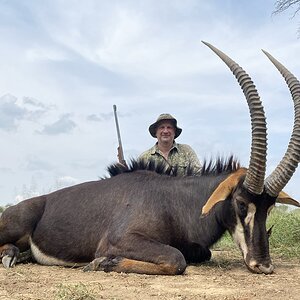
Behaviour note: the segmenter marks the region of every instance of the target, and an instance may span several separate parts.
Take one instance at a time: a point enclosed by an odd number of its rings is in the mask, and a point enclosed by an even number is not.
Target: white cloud
[[[30,172],[41,171],[53,170],[54,168],[54,164],[44,159],[44,160],[34,155],[29,155],[25,158],[27,159],[22,163],[23,167],[25,170]]]
[[[17,100],[17,98],[11,95],[7,94],[1,97],[0,98],[0,129],[9,131],[14,130],[18,127],[18,122],[24,118],[26,114],[26,110],[18,105]]]
[[[100,122],[109,120],[113,118],[113,114],[111,111],[110,113],[106,113],[92,114],[87,116],[87,120],[90,121]]]
[[[72,132],[75,127],[76,127],[76,123],[71,119],[71,115],[69,114],[65,114],[61,116],[60,116],[58,120],[51,124],[49,124],[45,125],[43,129],[40,131],[36,131],[40,134],[53,135],[64,134]]]

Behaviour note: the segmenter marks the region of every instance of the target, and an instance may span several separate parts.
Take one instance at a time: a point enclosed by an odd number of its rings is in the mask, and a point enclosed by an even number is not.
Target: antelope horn
[[[218,55],[232,71],[242,89],[247,101],[251,117],[252,137],[251,152],[249,165],[244,182],[243,184],[248,191],[257,194],[261,194],[264,188],[264,179],[266,167],[267,137],[266,120],[263,107],[258,93],[250,77],[239,65],[218,49],[208,43],[201,41]]]
[[[285,154],[280,162],[273,172],[267,177],[265,181],[265,185],[266,191],[269,195],[277,197],[280,192],[285,186],[288,182],[292,176],[296,169],[300,160],[300,84],[296,77],[288,70],[278,61],[267,52],[263,50],[263,51],[279,71],[284,78],[288,86],[291,93],[294,104],[294,125],[292,134]]]

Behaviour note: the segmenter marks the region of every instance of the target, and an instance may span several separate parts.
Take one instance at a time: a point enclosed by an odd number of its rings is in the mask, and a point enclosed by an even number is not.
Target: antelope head
[[[263,51],[283,76],[291,93],[294,104],[294,110],[295,114],[293,131],[285,154],[280,162],[273,172],[265,179],[267,147],[267,129],[265,113],[258,93],[249,75],[235,62],[224,53],[208,43],[203,42],[223,60],[233,73],[242,89],[248,104],[251,120],[252,136],[251,151],[249,165],[247,169],[240,169],[236,172],[232,174],[218,186],[203,208],[202,213],[207,214],[216,203],[228,199],[231,201],[231,209],[232,217],[235,221],[233,226],[229,226],[228,230],[231,234],[234,240],[241,250],[243,255],[244,261],[249,270],[256,273],[262,273],[269,274],[273,272],[274,268],[269,255],[269,239],[270,232],[266,228],[267,215],[277,202],[290,204],[300,207],[300,204],[282,191],[291,178],[297,167],[300,160],[300,83],[293,74],[289,71],[278,61],[267,52]]]

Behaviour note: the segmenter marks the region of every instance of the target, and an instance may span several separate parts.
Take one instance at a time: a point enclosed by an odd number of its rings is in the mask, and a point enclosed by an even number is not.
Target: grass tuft
[[[55,298],[62,300],[95,300],[96,296],[82,283],[77,283],[79,284],[71,284],[73,285],[67,284],[59,284],[58,287],[57,297]]]

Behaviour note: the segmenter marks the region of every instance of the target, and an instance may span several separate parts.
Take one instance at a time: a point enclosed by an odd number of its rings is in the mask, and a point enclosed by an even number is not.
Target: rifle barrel
[[[120,132],[118,120],[117,115],[117,109],[116,105],[113,105],[114,115],[115,121],[117,132],[118,141],[119,147],[118,146],[119,158],[119,162],[123,164],[124,164],[125,161],[124,156],[122,144]]]

